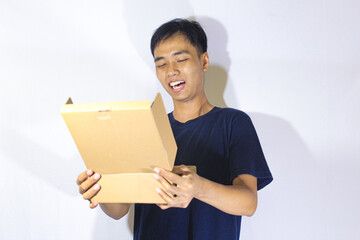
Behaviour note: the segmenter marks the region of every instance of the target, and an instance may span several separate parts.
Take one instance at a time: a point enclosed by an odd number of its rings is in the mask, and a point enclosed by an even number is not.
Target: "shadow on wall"
[[[320,190],[323,183],[320,182],[318,177],[320,168],[317,164],[316,160],[311,154],[304,141],[290,123],[283,119],[273,116],[261,113],[250,112],[249,114],[255,126],[269,166],[274,178],[273,183],[259,193],[259,206],[257,212],[253,218],[244,218],[242,231],[242,237],[249,239],[263,239],[272,236],[266,236],[269,232],[278,239],[321,239],[321,236],[315,237],[310,234],[315,233],[322,223],[309,221],[309,219],[321,219],[321,212],[323,195]],[[261,225],[262,231],[257,230]],[[306,231],[299,231],[299,229],[306,229]],[[262,195],[263,191],[268,194]]]
[[[292,125],[287,121],[281,118],[266,114],[254,112],[248,112],[256,128],[264,153],[268,160],[268,163],[274,173],[282,169],[289,170],[281,173],[282,179],[278,179],[275,175],[273,180],[285,180],[286,185],[292,181],[298,182],[302,182],[306,176],[310,180],[313,178],[316,171],[316,165],[312,156],[304,141],[301,138]]]
[[[206,94],[207,97],[209,102],[213,105],[219,107],[227,107],[227,106],[224,100],[224,93],[227,80],[227,73],[221,66],[217,65],[210,65],[209,68],[206,73],[205,85],[204,86]]]
[[[279,239],[295,239],[294,233],[299,232],[296,224],[289,226],[289,221],[299,223],[303,223],[310,232],[315,232],[318,225],[314,224],[310,225],[308,219],[310,215],[320,219],[321,199],[321,184],[317,178],[319,167],[316,163],[305,143],[297,132],[289,122],[281,118],[261,113],[250,113],[249,114],[257,130],[266,157],[271,171],[274,177],[274,182],[264,190],[272,193],[269,195],[265,195],[266,199],[259,199],[259,212],[256,214],[262,217],[257,219],[255,225],[269,228],[269,232],[273,232],[275,228],[277,236],[285,236]],[[210,61],[210,66],[206,73],[205,86],[206,94],[211,104],[221,107],[234,106],[238,109],[241,104],[238,101],[231,79],[228,74],[230,70],[231,62],[227,49],[227,32],[224,26],[216,20],[208,17],[200,17],[195,20],[200,22],[207,34],[208,38],[208,49]],[[243,218],[245,228],[242,228],[242,237],[249,239],[263,239],[267,237],[266,234],[260,236],[258,231],[251,232],[251,220],[255,218]],[[304,234],[303,239],[309,239],[312,237]],[[293,213],[295,209],[304,209]],[[236,79],[236,81],[246,81],[243,79]],[[312,209],[310,214],[306,209]],[[275,218],[277,218],[276,221],[268,221]],[[227,101],[223,100],[225,95]],[[314,205],[319,207],[314,209]],[[273,222],[277,222],[275,227]],[[302,196],[301,200],[298,196]],[[276,216],[272,214],[276,212]]]
[[[220,22],[215,19],[207,17],[199,17],[193,19],[197,21],[202,25],[207,35],[208,41],[208,49],[210,65],[205,75],[205,89],[206,95],[208,99],[211,104],[220,107],[225,107],[229,106],[225,103],[224,96],[225,89],[231,90],[227,92],[230,98],[230,102],[235,103],[237,102],[235,96],[235,94],[231,94],[234,88],[229,88],[229,85],[232,85],[228,78],[228,73],[230,68],[231,62],[227,49],[227,43],[228,41],[227,32],[224,26]]]
[[[123,13],[124,20],[127,24],[127,33],[138,54],[155,74],[154,61],[150,49],[150,40],[155,29],[164,23],[175,18],[186,18],[195,14],[192,5],[187,1],[170,1],[164,0],[142,1],[141,4],[141,9],[145,9],[145,11],[139,11],[139,2],[130,0],[125,0],[123,3]]]

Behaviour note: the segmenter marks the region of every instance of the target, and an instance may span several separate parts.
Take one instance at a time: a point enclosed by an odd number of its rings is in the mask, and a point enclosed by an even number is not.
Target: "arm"
[[[83,198],[90,201],[89,207],[93,209],[97,207],[99,203],[95,201],[91,201],[91,200],[101,188],[97,183],[101,177],[101,174],[95,173],[90,169],[78,175],[77,184],[79,187],[79,193],[83,195]],[[100,206],[103,211],[109,216],[115,219],[120,219],[128,213],[131,204],[125,203],[101,203]]]
[[[130,204],[128,203],[100,203],[100,206],[104,213],[105,213],[109,216],[117,220],[121,218],[127,214],[129,210],[130,206]]]
[[[240,175],[233,180],[233,185],[230,186],[219,184],[201,177],[185,166],[181,166],[174,169],[174,172],[170,172],[160,168],[154,168],[157,173],[154,177],[161,183],[165,190],[157,189],[159,194],[167,203],[158,205],[160,208],[165,209],[172,207],[177,207],[186,208],[192,199],[196,198],[229,214],[250,216],[254,214],[257,206],[257,182],[256,178],[250,175]],[[166,179],[172,182],[174,184],[170,184]]]
[[[203,182],[203,186],[200,191],[195,197],[202,201],[207,203],[227,213],[235,215],[239,215],[252,216],[255,212],[257,205],[257,182],[256,178],[250,175],[244,175],[240,175],[233,180],[233,185],[227,186],[213,182],[204,178],[200,178]]]

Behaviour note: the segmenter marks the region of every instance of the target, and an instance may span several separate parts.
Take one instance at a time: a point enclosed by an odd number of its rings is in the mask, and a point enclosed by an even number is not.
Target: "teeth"
[[[177,84],[178,85],[185,82],[183,81],[175,81],[177,82],[172,82],[171,81],[170,86],[174,88]]]

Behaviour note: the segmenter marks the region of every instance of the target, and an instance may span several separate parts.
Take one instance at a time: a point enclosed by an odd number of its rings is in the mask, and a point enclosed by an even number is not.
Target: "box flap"
[[[166,152],[165,154],[167,155],[168,159],[163,165],[167,164],[167,167],[164,167],[168,170],[172,170],[176,156],[177,148],[176,144],[172,131],[167,130],[172,128],[171,127],[162,98],[160,93],[158,93],[151,107],[154,120],[158,130],[163,145]]]
[[[81,104],[67,104],[62,106],[61,113],[69,129],[74,140],[85,163],[86,167],[102,174],[129,173],[152,173],[155,165],[166,169],[171,170],[174,162],[177,149],[168,118],[160,96],[156,98],[153,104],[149,101],[120,102]]]
[[[66,104],[73,104],[72,99],[69,97],[67,101],[66,100]]]

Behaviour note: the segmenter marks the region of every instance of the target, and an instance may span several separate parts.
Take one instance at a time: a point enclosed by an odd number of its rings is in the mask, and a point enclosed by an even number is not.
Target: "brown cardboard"
[[[157,94],[154,102],[148,101],[118,102],[81,104],[73,104],[70,98],[62,108],[61,112],[87,168],[103,175],[99,182],[101,189],[92,200],[102,203],[108,202],[129,203],[165,203],[154,189],[161,186],[154,178],[153,167],[158,166],[171,171],[174,164],[177,148],[161,95]]]

